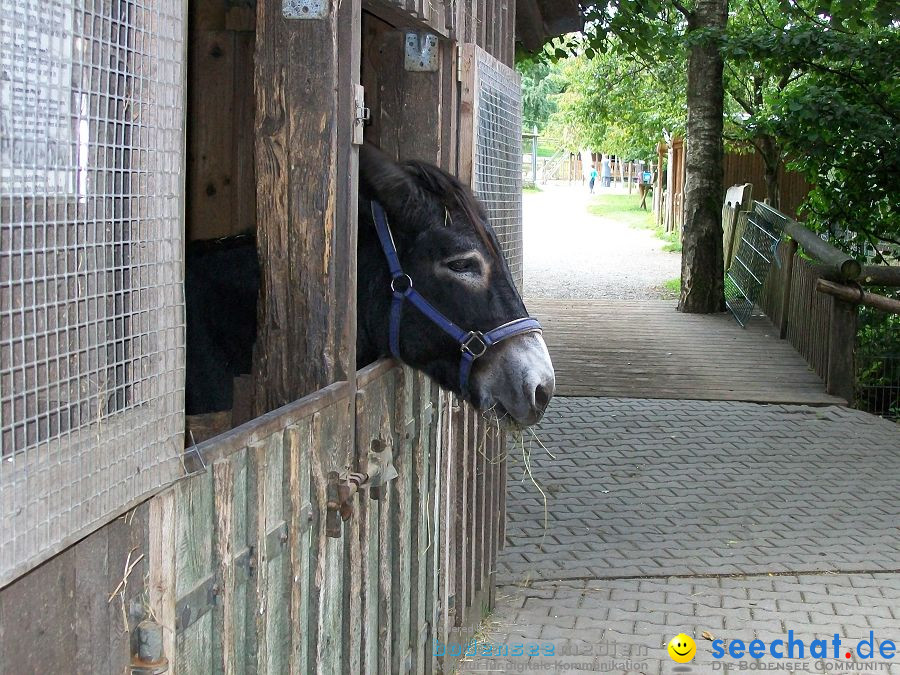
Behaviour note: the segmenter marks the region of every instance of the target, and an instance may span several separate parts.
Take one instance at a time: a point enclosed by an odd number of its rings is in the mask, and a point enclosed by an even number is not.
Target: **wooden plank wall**
[[[220,0],[200,0],[189,4],[190,35],[188,61],[188,74],[186,232],[189,239],[211,239],[254,230],[256,226],[256,197],[253,124],[255,103],[253,91],[253,61],[255,37],[255,13],[252,7],[236,6]]]
[[[505,469],[501,434],[484,423],[474,410],[438,388],[423,373],[382,360],[357,373],[358,391],[342,381],[199,445],[185,457],[190,475],[0,592],[0,654],[5,672],[68,672],[122,672],[130,661],[132,634],[137,623],[151,616],[163,626],[164,650],[172,673],[239,672],[294,673],[449,672],[454,664],[453,648],[468,642],[493,598],[493,572],[502,530]],[[361,489],[349,502],[351,513],[346,523],[327,507],[334,474],[368,470],[370,452],[389,451],[399,476],[382,487]],[[355,416],[355,436],[345,419]]]
[[[446,90],[444,85],[453,68],[453,47],[447,40],[440,43],[439,67],[437,72],[409,72],[404,69],[404,46],[405,32],[366,11],[363,15],[363,46],[361,80],[365,90],[366,104],[371,112],[371,119],[365,130],[365,141],[375,144],[389,155],[398,160],[417,159],[444,166],[449,161],[450,147],[443,144],[443,131],[455,106],[455,92]]]
[[[455,31],[453,35],[459,44],[468,43],[476,44],[505,65],[513,67],[515,60],[515,22],[516,0],[458,0],[451,7],[455,12],[453,23]]]
[[[662,209],[657,211],[659,224],[665,224],[668,230],[680,230],[683,213],[684,155],[685,149],[683,139],[675,138],[671,150],[661,143],[659,158],[662,163],[668,151],[666,195]],[[747,183],[752,184],[752,199],[762,201],[766,198],[763,163],[758,153],[740,153],[728,152],[724,158],[724,183],[726,187]],[[797,218],[797,210],[811,189],[811,185],[799,173],[783,170],[781,177],[781,206],[779,210],[793,218]],[[657,187],[657,194],[662,189],[662,180],[660,175]]]
[[[150,569],[164,570],[153,581],[152,610],[172,636],[168,651],[176,672],[432,672],[450,665],[435,656],[434,640],[470,618],[477,624],[487,597],[499,531],[500,472],[496,467],[497,435],[478,433],[473,410],[451,403],[424,374],[383,360],[359,372],[357,393],[352,399],[344,382],[199,446],[207,467],[156,497],[150,505],[150,538],[162,543],[151,548]],[[369,453],[389,450],[399,476],[385,485],[361,490],[349,502],[353,514],[344,524],[328,510],[330,472],[343,472],[341,447],[355,448],[346,465],[361,472],[369,468]],[[356,405],[356,434],[353,440],[341,420]],[[470,477],[452,486],[444,482],[447,467]],[[469,544],[464,550],[446,546],[447,533]],[[455,568],[455,585],[442,584],[442,573]],[[459,511],[439,512],[449,498],[458,503]],[[458,605],[445,592],[473,598]],[[452,609],[450,622],[439,623],[441,610]],[[445,430],[462,424],[462,435],[448,435]],[[328,536],[329,525],[338,527],[338,538]]]
[[[192,473],[0,591],[0,661],[7,672],[122,672],[128,666],[136,623],[151,616],[164,626],[164,650],[172,672],[435,672],[453,669],[450,645],[466,643],[493,600],[493,570],[503,535],[506,474],[504,436],[466,405],[417,372],[382,361],[353,376],[353,316],[332,316],[329,343],[304,350],[332,368],[307,377],[316,392],[191,449],[186,460]],[[293,35],[257,46],[256,87],[266,98],[250,96],[256,23],[268,36],[284,29],[277,15],[211,2],[191,3],[191,117],[213,122],[190,136],[188,219],[192,238],[218,237],[260,225],[271,261],[287,249],[282,217],[302,232],[307,216],[286,203],[287,190],[328,226],[323,269],[308,269],[307,250],[299,246],[290,265],[312,278],[338,285],[333,306],[348,307],[344,294],[354,286],[352,257],[355,219],[355,154],[349,149],[352,107],[348,104],[361,37],[359,2],[345,2],[320,35],[308,24]],[[464,0],[455,4],[384,1],[399,12],[379,11],[380,18],[413,17],[406,26],[398,18],[389,26],[432,29],[443,38],[438,74],[402,74],[378,107],[380,113],[405,111],[406,136],[394,136],[396,156],[427,158],[455,172],[459,118],[456,64],[457,41],[475,41],[504,63],[513,63],[514,0]],[[366,468],[370,449],[391,448],[398,477],[384,487],[359,491],[351,500],[352,516],[344,524],[327,510],[332,474]],[[294,82],[323,54],[332,59],[303,92],[342,83],[335,97],[287,100],[285,78]],[[335,114],[335,127],[316,131],[308,117],[287,130],[286,116],[309,106]],[[279,75],[276,49],[290,47],[293,66]],[[270,355],[298,346],[279,335],[264,348]],[[434,116],[422,121],[410,112],[421,100],[430,100]],[[324,154],[314,162],[305,151],[314,145]],[[326,203],[302,201],[311,195],[331,195]],[[425,144],[419,142],[425,124],[435,125]],[[259,136],[254,165],[253,107]],[[256,183],[265,196],[256,211]],[[435,656],[435,639],[444,646],[444,656]],[[312,284],[308,296],[323,290]]]
[[[753,187],[752,200],[764,201],[766,197],[766,189],[764,177],[764,165],[761,157],[756,151],[745,153],[726,153],[723,166],[726,188],[732,185],[747,183],[751,183]],[[781,202],[779,210],[792,218],[797,218],[797,211],[812,187],[800,173],[782,169],[780,181]]]
[[[783,270],[788,263],[787,256],[793,255],[792,275],[787,308],[787,325],[786,338],[820,378],[827,381],[828,369],[829,345],[832,307],[834,300],[831,296],[816,291],[816,280],[830,277],[823,266],[807,259],[798,253],[789,253],[787,246],[781,245],[778,251],[780,263],[767,278],[760,295],[758,305],[775,326],[780,326],[782,319],[783,295],[785,291]]]
[[[346,420],[351,413],[352,401],[345,382],[338,389],[324,390],[281,411],[267,433],[262,418],[197,447],[205,457],[205,467],[151,501],[150,538],[159,543],[151,547],[151,570],[162,570],[153,581],[152,608],[170,639],[166,652],[174,672],[270,672],[341,672],[346,655],[344,627],[346,540],[327,536],[329,475],[350,466],[353,443]]]
[[[149,506],[144,503],[96,531],[0,591],[0,673],[123,673],[131,659],[130,634],[145,616],[147,602],[145,581],[150,571],[147,546],[148,538]]]

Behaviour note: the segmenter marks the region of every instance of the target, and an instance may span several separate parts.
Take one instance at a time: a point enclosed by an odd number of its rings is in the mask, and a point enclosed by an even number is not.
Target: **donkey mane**
[[[495,257],[501,257],[496,239],[493,233],[485,227],[488,217],[482,205],[475,197],[471,190],[452,175],[436,166],[416,160],[407,160],[400,165],[417,178],[421,186],[438,199],[441,204],[449,211],[460,210],[472,225],[480,238]]]

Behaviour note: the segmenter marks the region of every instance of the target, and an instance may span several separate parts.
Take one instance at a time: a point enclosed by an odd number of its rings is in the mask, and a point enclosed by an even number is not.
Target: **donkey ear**
[[[360,190],[366,198],[380,202],[392,217],[392,223],[407,220],[402,217],[423,199],[422,191],[413,176],[386,154],[371,144],[366,144],[360,147],[359,160],[359,168]]]

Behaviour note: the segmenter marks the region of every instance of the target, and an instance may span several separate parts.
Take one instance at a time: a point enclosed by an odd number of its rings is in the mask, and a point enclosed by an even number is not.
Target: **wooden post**
[[[786,241],[787,253],[783,271],[783,293],[781,305],[781,311],[779,319],[779,336],[781,340],[786,338],[788,323],[788,318],[792,288],[793,268],[798,245],[794,239],[790,238]]]
[[[675,230],[674,214],[675,210],[675,177],[677,168],[675,160],[676,155],[673,147],[669,146],[667,153],[667,169],[666,181],[665,218],[665,231],[668,232]]]
[[[254,362],[254,409],[258,416],[336,382],[346,381],[346,396],[312,416],[299,445],[288,444],[288,473],[292,462],[307,462],[311,495],[309,507],[317,525],[310,537],[309,555],[289,556],[289,579],[309,579],[307,591],[318,607],[315,621],[295,645],[292,641],[290,669],[279,666],[284,628],[309,618],[304,608],[291,603],[280,581],[287,562],[274,565],[268,543],[274,519],[283,518],[293,529],[287,538],[296,546],[298,541],[296,501],[285,515],[282,491],[267,492],[266,485],[283,485],[284,448],[280,437],[271,448],[251,454],[257,472],[248,471],[248,508],[257,523],[252,542],[262,563],[248,584],[247,625],[258,625],[246,634],[259,643],[253,650],[258,671],[348,672],[350,631],[344,629],[345,579],[341,570],[350,547],[346,539],[328,537],[327,495],[338,472],[354,465],[356,362],[356,256],[358,151],[353,144],[360,65],[361,0],[326,3],[323,18],[285,17],[283,13],[300,12],[299,5],[271,0],[257,2],[257,31],[254,80],[256,103],[257,245],[260,263],[260,294]],[[249,477],[254,476],[267,477],[261,486]],[[249,485],[259,492],[249,495]]]
[[[346,0],[320,19],[284,18],[281,3],[269,0],[258,3],[255,81],[256,104],[257,242],[261,268],[261,284],[256,351],[254,355],[255,409],[259,415],[342,379],[351,379],[355,369],[356,152],[351,144],[355,113],[353,84],[358,83],[360,0]]]
[[[655,178],[654,203],[654,209],[656,216],[656,221],[657,227],[663,226],[664,213],[663,190],[663,170],[664,160],[667,153],[667,145],[661,142],[657,147],[658,148]]]
[[[857,305],[833,297],[832,303],[829,332],[828,363],[826,382],[826,389],[828,393],[841,397],[852,403],[855,393],[855,354],[857,326]]]

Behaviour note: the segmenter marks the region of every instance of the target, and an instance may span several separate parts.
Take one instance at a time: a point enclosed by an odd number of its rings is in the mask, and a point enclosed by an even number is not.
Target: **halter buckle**
[[[477,331],[470,331],[461,343],[461,351],[472,356],[473,360],[482,356],[486,353],[488,346],[483,337],[483,334]],[[473,343],[477,351],[474,351],[472,347]]]
[[[403,295],[413,287],[413,282],[411,278],[408,274],[402,274],[393,278],[390,283],[390,287],[393,293]],[[398,281],[399,280],[404,281],[404,287],[399,290],[395,285]]]

